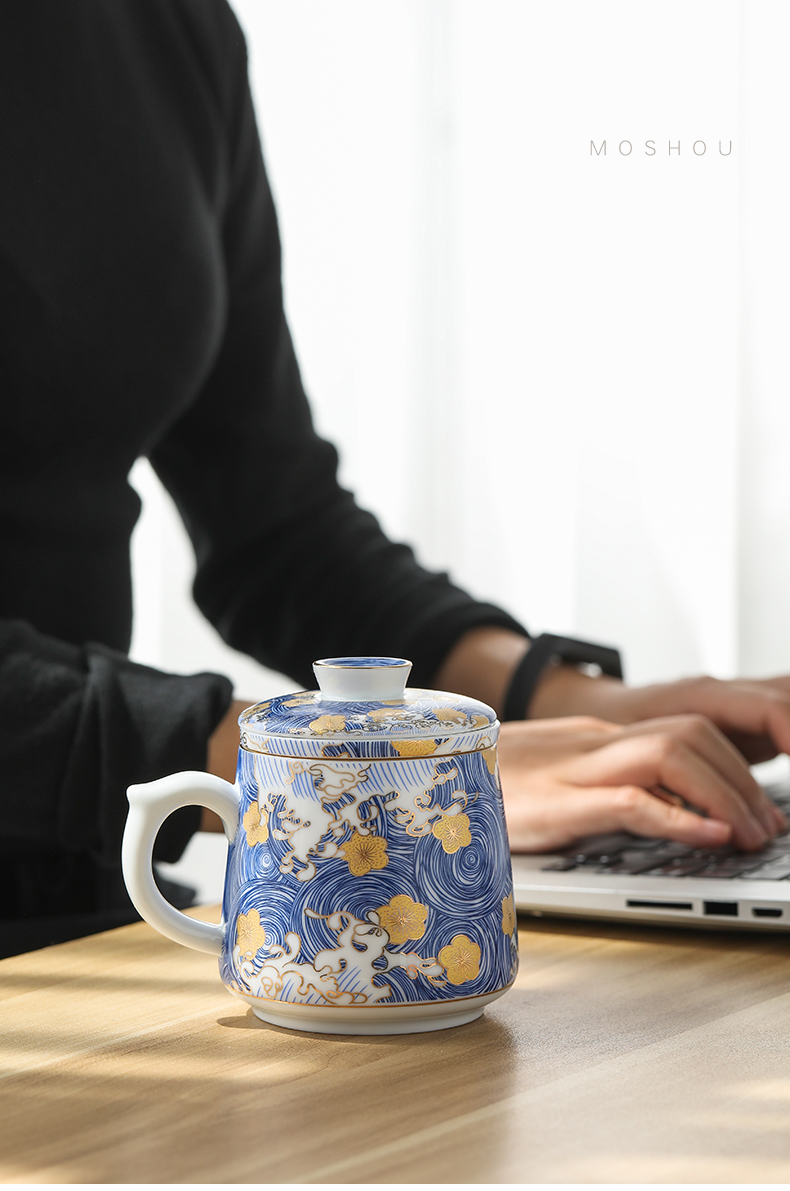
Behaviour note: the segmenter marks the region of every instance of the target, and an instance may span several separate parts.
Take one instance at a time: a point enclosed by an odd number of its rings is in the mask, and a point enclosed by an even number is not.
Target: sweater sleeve
[[[15,850],[26,844],[88,855],[102,867],[117,867],[127,808],[125,793],[128,784],[148,781],[179,769],[204,769],[208,738],[229,705],[232,691],[230,681],[214,674],[170,675],[131,662],[122,654],[95,643],[79,647],[45,636],[23,621],[0,621],[0,698],[2,702],[2,785],[8,796],[0,799],[0,838]],[[168,819],[157,842],[156,857],[161,860],[176,860],[199,823],[199,808],[189,807]]]
[[[174,498],[191,537],[198,560],[194,591],[197,604],[229,644],[305,685],[312,684],[311,662],[318,657],[345,654],[406,656],[412,660],[415,685],[429,685],[444,656],[464,631],[477,625],[501,625],[523,634],[523,628],[502,609],[476,601],[447,578],[420,567],[410,547],[389,541],[374,516],[360,508],[337,481],[337,452],[314,431],[283,309],[280,248],[275,211],[264,168],[247,79],[246,52],[238,26],[228,54],[233,66],[226,111],[231,168],[222,231],[228,295],[224,339],[213,369],[198,398],[151,452],[152,463]]]

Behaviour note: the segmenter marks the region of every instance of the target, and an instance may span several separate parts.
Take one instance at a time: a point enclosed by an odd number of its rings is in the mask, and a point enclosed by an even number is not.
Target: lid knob
[[[358,702],[400,700],[404,698],[406,682],[413,664],[405,659],[385,657],[341,657],[324,659],[314,662],[313,667],[320,689],[325,699],[347,702]]]

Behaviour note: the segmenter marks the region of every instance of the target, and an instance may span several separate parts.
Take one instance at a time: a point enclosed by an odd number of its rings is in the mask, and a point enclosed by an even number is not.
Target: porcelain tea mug
[[[512,984],[517,970],[517,938],[509,848],[496,757],[498,721],[489,706],[461,696],[405,687],[411,663],[393,658],[337,658],[314,664],[320,690],[281,696],[249,708],[239,718],[241,745],[235,786],[206,773],[182,773],[128,789],[130,808],[123,844],[123,870],[130,896],[142,916],[163,934],[187,946],[218,954],[223,984],[266,1022],[306,1031],[351,1034],[407,1033],[445,1028],[473,1020]],[[191,803],[206,806],[222,817],[229,843],[221,925],[206,924],[178,912],[163,899],[152,878],[152,850],[159,827],[170,813]]]

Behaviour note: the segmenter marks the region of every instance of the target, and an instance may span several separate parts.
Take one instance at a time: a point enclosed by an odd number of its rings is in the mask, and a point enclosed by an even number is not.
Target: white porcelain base
[[[378,1035],[416,1033],[445,1029],[469,1023],[479,1017],[486,1005],[502,996],[508,990],[502,989],[493,993],[455,1001],[418,1004],[400,1004],[362,1008],[349,1006],[305,1005],[286,1002],[263,1001],[233,991],[235,995],[249,1004],[258,1018],[270,1024],[299,1031],[350,1035]]]

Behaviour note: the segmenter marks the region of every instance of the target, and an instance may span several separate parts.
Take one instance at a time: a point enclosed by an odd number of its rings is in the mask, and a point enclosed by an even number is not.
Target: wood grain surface
[[[766,1182],[790,1182],[790,940],[778,935],[710,934],[543,920],[522,923],[520,975],[516,987],[471,1025],[431,1034],[377,1038],[321,1037],[266,1026],[221,987],[214,958],[178,947],[141,924],[1,962],[0,1177],[5,1182],[296,1182]]]

